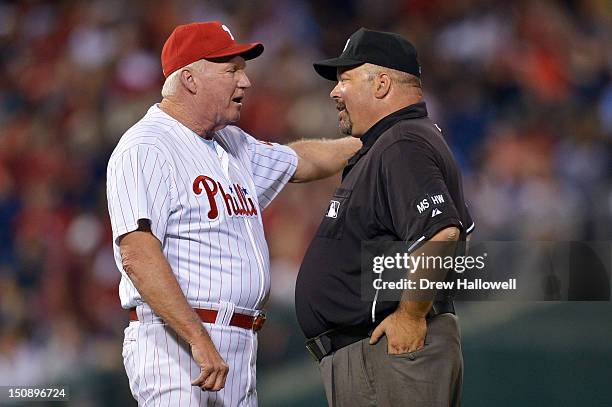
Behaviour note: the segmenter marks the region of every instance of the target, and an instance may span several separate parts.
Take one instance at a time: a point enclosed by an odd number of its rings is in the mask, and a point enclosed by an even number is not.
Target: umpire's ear
[[[380,72],[376,74],[376,75],[373,81],[374,91],[374,95],[377,99],[381,99],[385,97],[389,93],[391,85],[391,77],[385,72]]]

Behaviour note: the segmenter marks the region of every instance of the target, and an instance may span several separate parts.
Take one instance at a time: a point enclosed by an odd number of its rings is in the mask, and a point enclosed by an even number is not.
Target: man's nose
[[[242,71],[242,74],[238,82],[238,87],[244,88],[248,88],[251,87],[251,83],[248,77],[244,71]]]
[[[339,81],[330,93],[330,98],[335,99],[340,97],[339,88]]]

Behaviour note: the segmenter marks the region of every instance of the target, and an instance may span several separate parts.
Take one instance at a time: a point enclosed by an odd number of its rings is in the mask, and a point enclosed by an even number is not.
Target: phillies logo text
[[[210,177],[200,175],[193,181],[193,190],[196,195],[201,195],[203,188],[208,198],[210,209],[207,215],[209,219],[214,219],[218,217],[218,209],[215,197],[219,193],[225,204],[226,209],[229,216],[250,216],[257,215],[257,211],[254,203],[251,198],[246,196],[247,190],[238,184],[230,185],[230,193],[226,193],[221,184]]]

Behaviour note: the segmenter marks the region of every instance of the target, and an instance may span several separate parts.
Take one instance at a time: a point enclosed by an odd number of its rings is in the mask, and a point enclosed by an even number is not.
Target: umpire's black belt
[[[352,326],[339,328],[330,330],[306,341],[306,348],[315,359],[319,362],[326,356],[344,347],[356,342],[364,339],[370,336],[375,327],[370,325],[363,325],[359,326]],[[452,301],[435,301],[426,317],[428,319],[444,313],[450,313],[455,314],[454,305]]]

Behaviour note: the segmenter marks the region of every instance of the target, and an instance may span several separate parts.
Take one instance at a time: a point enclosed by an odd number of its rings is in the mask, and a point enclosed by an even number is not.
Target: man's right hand
[[[197,386],[206,391],[220,391],[225,385],[226,378],[229,370],[229,366],[225,362],[216,349],[211,340],[207,338],[191,345],[192,355],[195,361],[201,369],[199,376],[191,382],[193,386]]]

